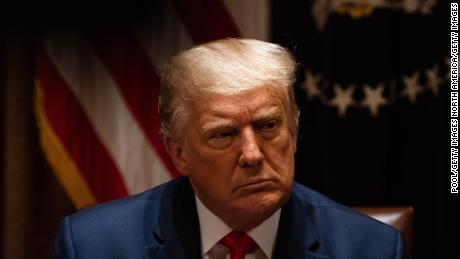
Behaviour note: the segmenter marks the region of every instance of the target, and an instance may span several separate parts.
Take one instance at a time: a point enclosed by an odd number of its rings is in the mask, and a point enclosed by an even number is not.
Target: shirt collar
[[[201,250],[202,256],[204,255],[212,248],[226,235],[233,230],[224,222],[207,208],[195,194],[197,209],[199,220],[202,245]],[[257,244],[262,250],[268,258],[271,258],[275,242],[276,235],[278,227],[281,209],[278,209],[275,213],[258,226],[246,232]]]

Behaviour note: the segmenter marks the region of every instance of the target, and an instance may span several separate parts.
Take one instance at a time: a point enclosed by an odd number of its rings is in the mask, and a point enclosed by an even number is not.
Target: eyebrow
[[[255,114],[252,121],[256,123],[266,120],[275,118],[279,119],[283,117],[282,109],[278,106],[271,106],[271,107],[255,113]],[[201,127],[202,132],[207,132],[216,129],[221,129],[230,128],[234,127],[236,123],[231,119],[219,119],[219,121],[214,121],[206,123]]]
[[[216,129],[232,128],[235,124],[232,120],[227,119],[223,121],[221,120],[219,121],[209,122],[205,124],[201,127],[202,132],[207,132]]]
[[[254,115],[254,120],[255,122],[262,121],[268,119],[276,118],[278,119],[283,117],[283,113],[280,107],[278,106],[272,106],[267,109],[262,110],[264,111],[259,112]]]

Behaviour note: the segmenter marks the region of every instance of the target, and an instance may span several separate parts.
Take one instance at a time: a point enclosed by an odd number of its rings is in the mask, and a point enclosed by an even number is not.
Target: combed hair
[[[190,105],[195,98],[204,96],[211,93],[216,94],[231,95],[240,93],[260,87],[270,87],[280,94],[286,109],[289,113],[290,128],[296,135],[298,120],[298,110],[295,101],[293,86],[295,75],[296,62],[290,53],[284,48],[278,45],[257,40],[228,38],[196,46],[173,57],[164,67],[161,74],[162,85],[159,100],[159,110],[161,121],[161,133],[168,137],[175,138],[184,125]]]

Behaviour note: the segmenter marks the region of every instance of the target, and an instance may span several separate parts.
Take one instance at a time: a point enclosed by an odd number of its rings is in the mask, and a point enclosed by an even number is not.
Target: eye
[[[269,130],[276,128],[278,124],[277,121],[270,121],[266,123],[264,123],[264,124],[262,128],[262,129]]]
[[[280,121],[276,120],[268,120],[270,121],[263,122],[259,127],[259,131],[261,135],[268,139],[270,139],[275,137],[278,135],[280,127]]]
[[[208,142],[209,146],[215,149],[223,149],[227,147],[231,144],[234,134],[235,136],[235,131],[228,130],[226,131],[219,131],[210,135],[209,139],[208,137]]]
[[[223,139],[229,137],[233,135],[233,132],[229,131],[225,131],[227,132],[220,132],[213,134],[212,134],[210,138],[221,139]]]
[[[262,122],[259,127],[259,128],[264,131],[269,131],[274,130],[278,128],[280,123],[278,120],[268,120],[270,121]]]

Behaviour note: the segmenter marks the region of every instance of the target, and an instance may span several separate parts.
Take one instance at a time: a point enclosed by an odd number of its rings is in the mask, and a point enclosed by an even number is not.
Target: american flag
[[[133,27],[126,33],[104,31],[48,30],[40,41],[37,52],[35,111],[40,131],[40,142],[48,161],[76,208],[82,208],[101,202],[134,194],[167,181],[179,175],[164,149],[159,133],[160,123],[157,105],[160,82],[158,71],[164,62],[178,52],[196,44],[227,37],[238,37],[268,39],[268,1],[227,1],[201,0],[195,1],[175,0],[161,1],[155,5],[154,14],[140,26]]]

